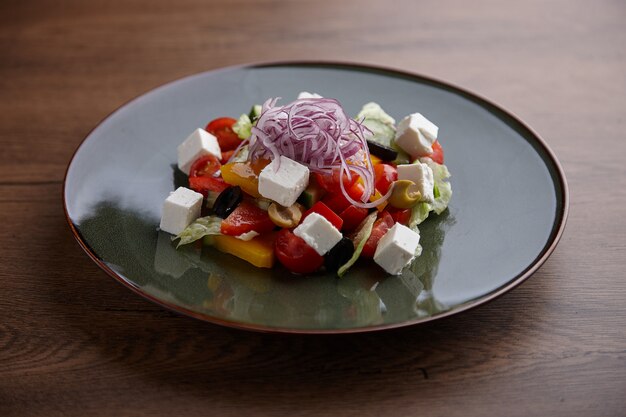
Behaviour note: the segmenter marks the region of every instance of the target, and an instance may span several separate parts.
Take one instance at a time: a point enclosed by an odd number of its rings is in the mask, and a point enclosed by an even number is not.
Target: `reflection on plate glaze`
[[[438,217],[426,221],[423,225],[424,250],[422,256],[399,277],[385,276],[373,263],[363,262],[341,279],[325,274],[317,274],[310,276],[296,276],[279,267],[273,270],[259,269],[229,255],[222,254],[211,248],[204,248],[201,255],[197,248],[181,248],[177,250],[169,235],[160,233],[170,240],[169,245],[157,245],[155,260],[161,257],[169,258],[178,254],[180,259],[184,259],[188,268],[194,267],[204,272],[207,283],[207,297],[198,308],[209,314],[244,322],[265,320],[270,323],[286,326],[306,325],[312,328],[325,328],[338,321],[356,326],[369,326],[387,323],[386,316],[408,315],[414,317],[422,317],[436,314],[449,309],[434,298],[431,290],[437,271],[446,226],[453,222],[447,212]],[[178,272],[175,268],[170,276]]]
[[[318,274],[308,277],[297,276],[281,268],[279,282],[287,286],[276,292],[286,293],[279,296],[270,292],[276,273],[254,267],[232,256],[222,254],[211,248],[205,248],[203,256],[199,256],[197,246],[194,250],[187,247],[175,248],[175,244],[171,242],[171,235],[159,232],[159,240],[169,241],[164,245],[158,243],[155,258],[155,269],[158,258],[175,259],[170,276],[177,277],[180,259],[184,259],[187,270],[193,265],[207,273],[210,296],[201,305],[210,314],[216,314],[238,321],[257,321],[272,316],[270,322],[292,327],[306,321],[312,327],[333,327],[333,323],[339,321],[357,326],[368,326],[384,324],[386,314],[398,311],[412,311],[411,317],[426,317],[448,310],[447,306],[439,302],[433,297],[432,288],[437,271],[446,228],[453,224],[454,220],[447,210],[439,216],[432,216],[420,225],[423,250],[422,255],[398,277],[386,276],[374,263],[361,261],[347,276],[339,279]],[[175,165],[171,165],[174,187],[187,186],[187,177],[181,174]],[[302,294],[289,295],[291,290],[318,296],[311,305],[301,303]],[[387,305],[380,295],[386,293],[390,296],[385,298],[393,310],[389,313]],[[310,289],[307,281],[315,281]],[[289,317],[299,317],[291,323]],[[341,309],[337,312],[337,305],[342,305]]]
[[[448,308],[432,297],[431,289],[436,276],[445,229],[454,222],[448,212],[425,221],[421,226],[423,250],[422,256],[399,276],[385,276],[374,263],[361,262],[343,278],[339,279],[332,274],[315,274],[308,276],[295,276],[279,266],[270,270],[257,268],[232,256],[221,253],[212,248],[191,245],[177,249],[169,234],[157,231],[154,224],[143,219],[140,213],[125,210],[110,203],[102,203],[95,208],[93,215],[82,221],[81,232],[93,245],[92,249],[108,262],[111,268],[122,277],[138,283],[142,291],[211,317],[242,323],[254,322],[266,325],[312,329],[341,327],[372,326],[440,313]],[[112,236],[124,239],[133,250],[120,250]]]

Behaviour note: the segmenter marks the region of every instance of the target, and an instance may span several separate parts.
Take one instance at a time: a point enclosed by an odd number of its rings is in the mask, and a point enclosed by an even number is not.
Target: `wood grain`
[[[626,3],[615,0],[568,0],[512,2],[479,1],[331,1],[223,0],[147,1],[1,1],[0,6],[0,260],[0,416],[168,415],[349,416],[411,415],[456,416],[626,416],[626,227],[625,110],[626,106]],[[336,59],[386,65],[435,76],[477,91],[516,113],[544,136],[563,164],[571,191],[570,218],[560,245],[550,259],[529,281],[500,299],[460,316],[426,325],[372,334],[337,336],[297,336],[258,334],[218,327],[173,314],[138,297],[106,276],[82,253],[65,223],[61,198],[64,170],[78,144],[101,119],[125,101],[162,83],[200,71],[246,62],[277,59]]]

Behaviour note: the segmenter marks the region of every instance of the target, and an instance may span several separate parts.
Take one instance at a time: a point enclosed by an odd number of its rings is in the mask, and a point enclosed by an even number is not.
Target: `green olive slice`
[[[284,207],[274,202],[269,205],[268,212],[269,216],[273,223],[280,227],[287,228],[292,228],[299,224],[301,218],[304,210],[303,205],[296,203],[288,207]]]
[[[393,183],[393,188],[391,196],[389,198],[388,203],[395,208],[404,209],[410,208],[416,205],[421,198],[421,194],[415,183],[409,180],[398,180]]]

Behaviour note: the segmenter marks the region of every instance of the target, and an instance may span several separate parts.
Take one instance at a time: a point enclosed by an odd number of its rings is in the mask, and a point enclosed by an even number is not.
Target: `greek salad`
[[[278,262],[294,274],[307,274],[323,270],[342,276],[360,259],[371,259],[389,274],[397,275],[421,254],[419,224],[432,213],[439,214],[447,208],[452,192],[442,147],[438,139],[438,127],[420,113],[409,114],[398,123],[376,103],[367,103],[355,117],[349,117],[337,100],[303,92],[293,102],[279,106],[277,98],[272,98],[236,119],[223,117],[213,120],[203,129],[197,129],[178,146],[178,168],[187,175],[189,187],[180,187],[168,196],[163,205],[160,229],[174,235],[179,246],[198,241],[244,260],[260,268],[273,268]]]

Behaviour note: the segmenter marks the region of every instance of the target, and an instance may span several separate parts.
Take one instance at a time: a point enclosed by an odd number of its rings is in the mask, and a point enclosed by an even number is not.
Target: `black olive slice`
[[[367,143],[370,153],[378,157],[384,161],[392,161],[396,159],[398,155],[397,151],[391,148],[369,140],[367,140]]]
[[[335,272],[351,258],[355,250],[353,242],[349,238],[343,237],[324,257],[324,263],[327,270],[330,271]]]
[[[233,212],[243,199],[243,192],[239,186],[232,186],[227,188],[219,194],[213,206],[213,210],[216,215],[221,218],[226,218],[229,214]]]

